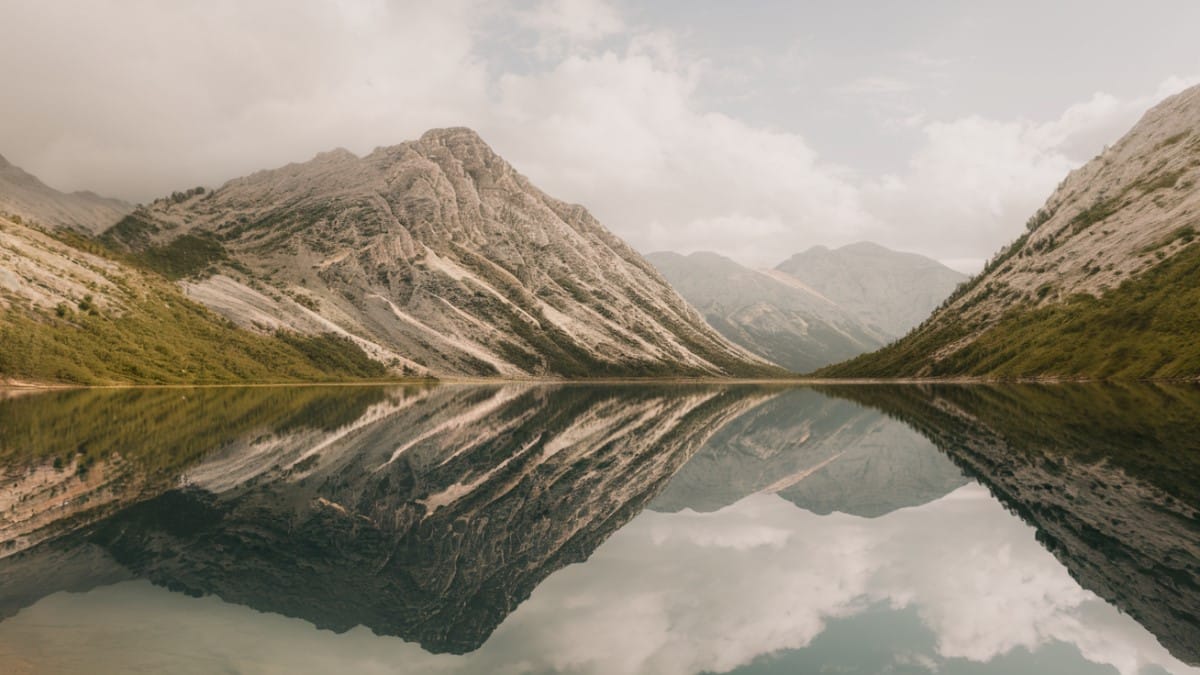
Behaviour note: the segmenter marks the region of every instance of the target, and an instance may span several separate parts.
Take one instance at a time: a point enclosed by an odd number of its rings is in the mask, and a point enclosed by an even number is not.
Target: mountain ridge
[[[861,321],[884,333],[891,340],[902,336],[926,318],[967,277],[935,260],[916,253],[897,251],[872,242],[862,241],[835,248],[815,246],[791,256],[776,266],[775,270],[796,278],[853,314]]]
[[[60,229],[69,229],[86,234],[94,234],[114,224],[133,209],[132,205],[118,199],[106,198],[89,191],[62,192],[47,185],[37,177],[8,161],[4,156],[0,154],[0,211],[23,220],[33,221],[45,226]]]
[[[300,162],[234,179],[213,191],[192,191],[142,207],[103,234],[105,242],[141,258],[191,261],[174,271],[190,295],[244,328],[281,327],[307,334],[314,316],[372,344],[407,372],[443,376],[534,376],[757,375],[778,373],[775,367],[721,337],[678,295],[646,260],[579,206],[545,195],[497,154],[471,129],[456,127],[426,131],[418,140],[377,148],[361,158],[340,148]]]
[[[702,251],[685,255],[669,252],[650,253],[645,256],[682,296],[700,311],[709,325],[731,341],[794,372],[806,372],[881,346],[887,342],[887,336],[863,324],[835,303],[809,288],[799,280],[781,277],[782,273],[749,269],[720,254]]]

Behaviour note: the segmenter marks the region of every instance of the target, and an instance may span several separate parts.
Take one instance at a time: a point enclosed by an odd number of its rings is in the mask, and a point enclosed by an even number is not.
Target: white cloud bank
[[[340,145],[360,153],[415,137],[427,128],[465,124],[477,128],[496,149],[552,195],[587,205],[606,224],[641,250],[716,250],[757,266],[770,265],[807,246],[869,239],[973,268],[1021,231],[1024,222],[1068,171],[1120,135],[1153,102],[1187,83],[1175,77],[1145,96],[1123,99],[1099,93],[1046,122],[973,116],[929,121],[918,110],[900,123],[919,126],[921,141],[904,170],[888,175],[866,175],[822,159],[802,134],[758,126],[704,107],[700,87],[723,68],[688,48],[687,37],[665,28],[636,25],[606,0],[551,0],[502,8],[475,0],[427,2],[216,1],[171,3],[107,0],[85,3],[0,0],[0,23],[7,28],[0,44],[0,88],[8,102],[0,129],[0,153],[58,186],[143,200],[196,184],[214,185],[254,170],[303,159]],[[903,81],[867,77],[843,86],[861,97],[893,94]]]

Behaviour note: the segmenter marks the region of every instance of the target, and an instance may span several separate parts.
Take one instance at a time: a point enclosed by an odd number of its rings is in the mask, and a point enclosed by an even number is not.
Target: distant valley
[[[700,252],[685,256],[668,252],[651,253],[646,257],[721,335],[754,353],[798,373],[805,373],[882,347],[915,327],[968,277],[931,259],[864,242],[831,250],[820,245],[791,257],[772,270],[753,270],[715,253]]]

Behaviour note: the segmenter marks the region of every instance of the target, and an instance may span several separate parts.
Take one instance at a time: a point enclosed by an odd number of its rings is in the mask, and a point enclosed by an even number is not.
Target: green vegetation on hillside
[[[149,291],[119,314],[94,307],[89,300],[87,309],[60,306],[55,316],[44,316],[34,310],[15,308],[0,312],[0,375],[13,378],[85,384],[158,383],[210,384],[218,383],[326,381],[387,377],[386,369],[348,340],[332,336],[305,336],[281,333],[271,337],[241,330],[184,297],[174,286],[164,281],[151,283]]]
[[[388,370],[349,339],[333,335],[303,335],[287,332],[265,335],[243,330],[186,298],[170,280],[196,274],[225,257],[220,243],[206,236],[185,235],[162,247],[148,247],[137,253],[116,252],[104,238],[94,239],[69,231],[53,231],[13,222],[16,226],[29,228],[81,252],[142,268],[141,274],[127,267],[105,274],[117,289],[109,297],[97,298],[90,294],[72,303],[61,303],[51,312],[35,307],[18,295],[10,296],[7,308],[0,304],[0,377],[81,384],[203,384],[321,382],[388,378]]]
[[[175,238],[165,245],[150,247],[131,255],[132,261],[174,280],[182,279],[211,271],[213,264],[227,259],[227,254],[223,246],[211,235],[197,235],[188,234]]]
[[[1081,294],[1060,303],[1037,308],[1025,303],[1013,308],[972,342],[936,361],[931,357],[971,333],[972,327],[947,317],[927,324],[886,348],[816,372],[819,376],[844,377],[978,376],[1005,379],[1040,377],[1137,379],[1142,378],[1192,378],[1200,376],[1200,255],[1200,244],[1193,243],[1153,268],[1125,282],[1098,298]]]

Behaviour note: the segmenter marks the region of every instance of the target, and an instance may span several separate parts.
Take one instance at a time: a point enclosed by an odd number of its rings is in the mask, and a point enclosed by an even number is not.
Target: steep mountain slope
[[[90,192],[63,193],[46,185],[36,177],[9,163],[4,157],[0,156],[0,211],[22,220],[33,221],[49,227],[71,229],[87,233],[97,233],[111,226],[132,210],[133,206],[119,200],[100,197]]]
[[[603,227],[581,207],[557,201],[533,187],[469,129],[432,130],[416,141],[379,149],[362,158],[340,149],[309,161],[237,179],[215,191],[159,201],[130,215],[104,235],[109,244],[127,247],[171,275],[187,278],[188,294],[243,326],[286,326],[305,331],[295,318],[329,323],[404,356],[402,364],[411,370],[446,375],[709,375],[774,373],[774,368],[723,339],[637,253]]]
[[[189,382],[193,383],[313,381],[385,376],[385,368],[345,337],[325,333],[263,335],[233,328],[224,320],[184,297],[179,288],[159,275],[125,264],[92,242],[67,232],[45,232],[0,216],[0,379],[50,380],[92,384]]]
[[[756,354],[796,372],[807,372],[877,348],[889,341],[883,333],[867,326],[833,302],[795,280],[750,269],[715,253],[699,252],[686,256],[670,252],[658,252],[645,256],[682,296],[702,313],[709,324],[726,338]]]
[[[902,336],[929,316],[928,315],[968,277],[929,258],[916,254],[895,251],[869,242],[862,242],[831,250],[820,245],[795,255],[777,266],[776,270],[792,276],[836,303],[868,326],[873,326],[891,339]]]
[[[1195,188],[1200,172],[1200,86],[1168,98],[1150,111],[1118,143],[1067,177],[1027,225],[1027,232],[993,258],[983,272],[953,296],[927,323],[891,347],[824,370],[830,376],[927,376],[976,375],[1005,377],[1194,377],[1200,374],[1200,343],[1194,338],[1200,331],[1200,244],[1193,243],[1200,224],[1200,191]]]

